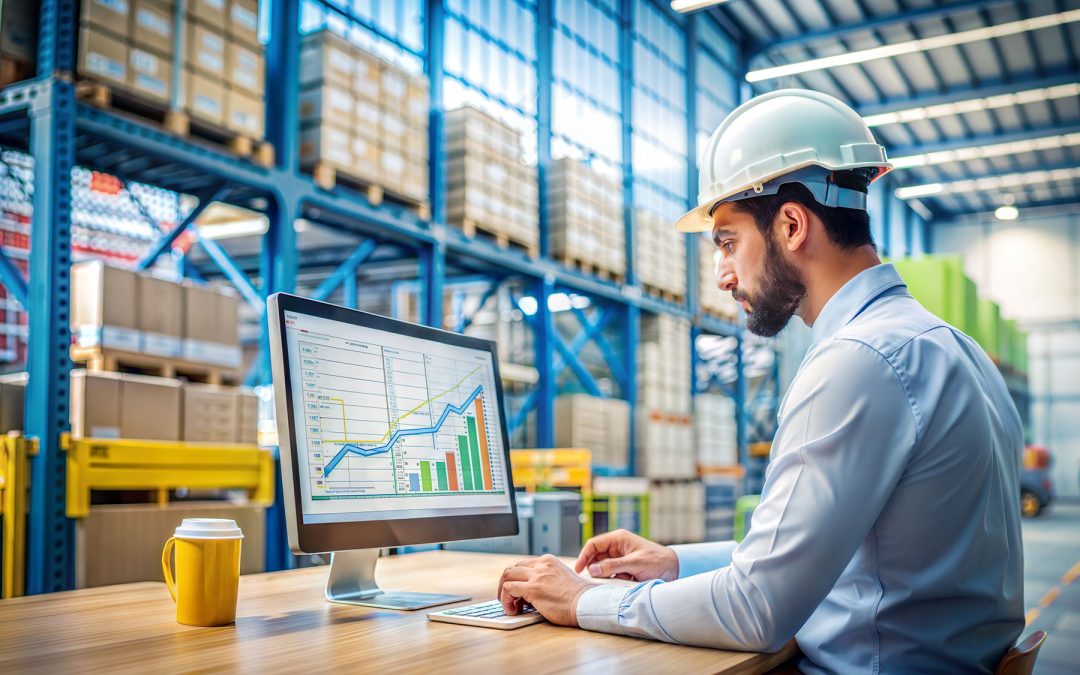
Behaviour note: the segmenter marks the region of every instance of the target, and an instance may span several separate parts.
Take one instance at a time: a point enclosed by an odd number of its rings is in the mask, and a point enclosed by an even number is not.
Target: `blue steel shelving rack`
[[[58,441],[68,421],[70,223],[72,210],[70,172],[77,165],[199,197],[199,204],[171,233],[165,233],[141,266],[146,267],[168,250],[208,203],[217,199],[265,212],[270,220],[259,262],[258,285],[221,249],[206,241],[206,250],[248,303],[262,311],[267,294],[295,289],[299,264],[293,220],[301,217],[366,237],[323,291],[343,283],[347,302],[355,302],[355,269],[381,247],[415,256],[418,263],[422,321],[439,326],[448,261],[497,281],[515,276],[538,301],[533,321],[536,368],[550,374],[557,361],[583,371],[572,342],[598,338],[583,313],[581,334],[569,343],[556,329],[546,300],[557,291],[585,294],[611,309],[620,326],[622,395],[633,403],[636,398],[636,356],[641,312],[665,313],[690,319],[696,332],[733,336],[742,344],[740,327],[701,314],[697,302],[697,240],[688,237],[689,273],[686,305],[678,305],[647,295],[635,281],[630,255],[626,285],[616,285],[566,268],[545,257],[532,259],[465,236],[443,224],[445,177],[440,159],[441,111],[434,104],[430,118],[431,148],[432,221],[427,223],[405,208],[371,206],[362,195],[341,189],[323,191],[298,169],[298,122],[297,115],[300,0],[274,0],[269,6],[270,41],[267,47],[267,99],[267,136],[277,152],[274,166],[264,168],[211,147],[177,138],[152,125],[77,102],[73,82],[78,14],[75,0],[42,0],[37,78],[0,90],[0,144],[29,152],[35,160],[30,279],[23,302],[30,316],[26,433],[40,439],[40,451],[33,461],[26,591],[34,594],[74,587],[74,540],[72,522],[65,516],[65,460]],[[538,146],[542,206],[544,201],[543,177],[551,160],[552,0],[537,0]],[[619,52],[628,67],[621,84],[624,195],[628,214],[633,204],[631,85],[634,2],[620,0]],[[444,1],[426,0],[424,64],[435,102],[442,101]],[[692,91],[696,25],[707,18],[697,14],[682,17],[658,3],[669,19],[686,31],[688,154],[693,155],[695,124]],[[555,381],[544,376],[530,398],[536,417],[538,446],[552,444]],[[280,509],[268,513],[267,568],[290,567]],[[735,387],[740,442],[746,439],[745,386]],[[257,379],[265,384],[270,379],[265,332]],[[688,193],[697,187],[693,156],[687,158]],[[546,228],[541,225],[542,252],[547,252]],[[626,215],[627,241],[632,241],[630,215]]]

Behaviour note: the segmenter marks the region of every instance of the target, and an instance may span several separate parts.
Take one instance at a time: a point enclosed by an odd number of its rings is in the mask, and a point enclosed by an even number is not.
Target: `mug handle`
[[[171,563],[171,557],[175,544],[175,538],[170,537],[165,544],[162,556],[162,567],[166,584],[174,602],[177,602],[175,583]]]

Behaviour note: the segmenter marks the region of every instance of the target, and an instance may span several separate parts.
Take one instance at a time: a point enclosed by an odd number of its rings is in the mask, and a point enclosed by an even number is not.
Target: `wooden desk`
[[[129,672],[166,673],[183,671],[306,672],[336,670],[342,672],[500,673],[573,671],[596,672],[761,673],[793,656],[794,644],[776,654],[740,653],[694,648],[539,624],[512,631],[501,631],[427,621],[425,611],[399,612],[328,603],[323,595],[328,568],[319,567],[242,577],[236,626],[216,628],[187,627],[176,623],[174,605],[163,583],[146,582],[0,601],[0,672]],[[450,552],[428,552],[380,559],[378,571],[379,584],[392,589],[473,594],[473,601],[493,599],[501,569],[521,558],[513,556]]]

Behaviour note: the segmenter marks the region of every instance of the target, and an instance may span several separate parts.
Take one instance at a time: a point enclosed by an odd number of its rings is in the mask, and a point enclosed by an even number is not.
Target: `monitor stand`
[[[327,600],[333,602],[397,610],[413,610],[456,602],[470,600],[469,596],[398,591],[385,591],[379,588],[374,577],[376,564],[379,557],[379,548],[332,552],[330,573],[325,592]]]

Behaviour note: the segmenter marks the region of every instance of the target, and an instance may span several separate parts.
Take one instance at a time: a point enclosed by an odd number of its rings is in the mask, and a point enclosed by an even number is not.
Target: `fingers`
[[[633,578],[640,567],[640,562],[638,558],[634,553],[629,555],[616,558],[610,558],[589,564],[589,571],[591,576],[595,578],[609,578],[617,575],[624,574],[629,578]]]
[[[620,531],[616,531],[599,535],[589,539],[583,547],[574,566],[575,572],[581,572],[589,564],[606,558],[617,551],[617,546],[620,540]]]

